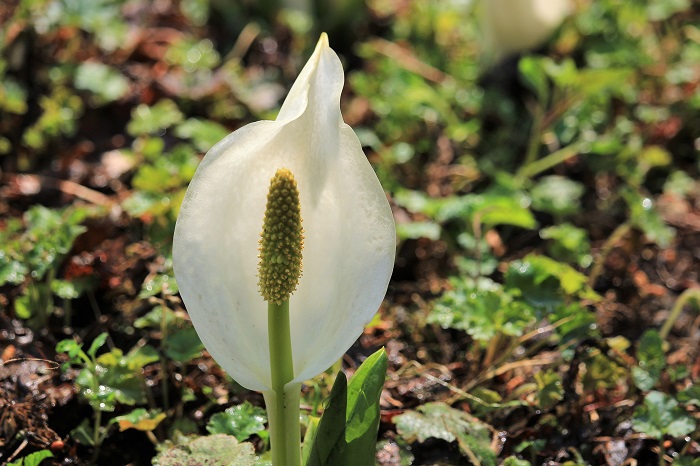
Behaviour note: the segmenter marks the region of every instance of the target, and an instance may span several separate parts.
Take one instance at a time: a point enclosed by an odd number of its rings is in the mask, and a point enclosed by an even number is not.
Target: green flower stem
[[[666,321],[659,332],[662,339],[666,340],[675,322],[680,315],[684,307],[692,299],[696,299],[700,304],[700,289],[696,288],[689,288],[682,292],[676,300]]]
[[[264,393],[270,429],[273,466],[301,466],[300,400],[300,384],[293,384],[286,386],[294,378],[289,315],[289,299],[279,304],[268,302],[268,332],[270,356],[272,391]]]

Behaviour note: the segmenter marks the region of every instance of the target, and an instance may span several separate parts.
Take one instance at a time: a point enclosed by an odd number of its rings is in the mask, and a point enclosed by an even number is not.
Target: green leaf
[[[103,332],[94,339],[92,343],[87,352],[88,355],[93,359],[94,359],[99,348],[103,346],[108,336],[109,333]]]
[[[240,441],[244,441],[252,435],[265,430],[266,414],[262,408],[257,407],[246,401],[243,404],[227,408],[224,412],[214,414],[210,419],[206,427],[207,431],[212,434],[222,434],[233,435]]]
[[[30,454],[22,458],[17,461],[10,463],[5,466],[39,466],[45,458],[53,458],[54,456],[51,451],[47,450],[41,450]]]
[[[519,71],[521,75],[527,83],[535,92],[541,104],[546,104],[549,92],[547,77],[540,59],[533,56],[526,56],[521,58],[518,64]]]
[[[508,456],[503,462],[503,466],[532,466],[530,462],[525,460],[519,459],[517,457],[513,456]]]
[[[696,426],[696,422],[692,417],[688,416],[684,409],[680,408],[677,401],[671,397],[663,393],[656,391],[651,391],[645,397],[643,406],[638,407],[635,411],[632,421],[632,425],[635,430],[657,439],[661,440],[665,434],[674,437],[682,437],[689,434],[695,430]]]
[[[125,356],[120,349],[116,348],[107,353],[103,354],[97,358],[95,367],[87,367],[81,370],[75,382],[79,389],[81,397],[87,401],[95,410],[106,411],[114,411],[117,402],[123,404],[132,406],[146,402],[142,369],[146,365],[159,360],[158,352],[152,347],[147,345],[142,347],[136,346]],[[93,387],[99,387],[98,391]]]
[[[109,422],[115,422],[118,424],[120,432],[130,429],[135,429],[141,431],[152,431],[166,418],[166,414],[158,410],[154,410],[148,411],[142,408],[138,408],[125,415],[115,417]]]
[[[144,299],[162,293],[168,295],[178,294],[179,289],[176,280],[173,274],[159,274],[153,278],[146,280],[143,284],[138,297]]]
[[[485,284],[477,287],[464,280],[456,278],[451,280],[453,288],[436,301],[428,317],[428,323],[436,323],[445,328],[464,330],[476,340],[482,342],[490,341],[494,336],[500,333],[515,336],[522,335],[524,329],[535,321],[535,315],[531,306],[523,301],[514,300],[512,296],[504,292],[500,286],[493,284]]]
[[[73,299],[78,298],[80,294],[76,286],[72,282],[65,280],[53,280],[50,285],[52,292],[62,299]]]
[[[544,409],[549,409],[563,399],[563,389],[561,383],[561,379],[557,373],[550,370],[537,372],[534,376],[537,387],[537,395],[540,407]]]
[[[700,407],[700,385],[695,384],[690,386],[678,393],[677,399],[682,403],[687,404],[691,404]]]
[[[114,101],[124,96],[129,88],[129,81],[116,69],[99,62],[84,62],[77,68],[75,78],[75,88],[89,91],[96,95],[98,104],[102,104]]]
[[[582,184],[561,176],[553,175],[541,178],[538,182],[531,190],[533,209],[542,211],[557,215],[567,215],[575,213],[580,210],[580,198],[585,189]]]
[[[177,126],[175,129],[175,135],[183,139],[191,139],[197,149],[202,152],[207,152],[211,147],[229,134],[228,130],[218,123],[212,121],[194,118],[190,118]]]
[[[407,441],[412,443],[417,441],[421,443],[430,438],[436,438],[451,442],[457,441],[461,452],[473,462],[478,462],[485,466],[491,466],[496,464],[496,455],[490,447],[491,441],[490,430],[487,425],[474,418],[463,411],[459,411],[442,402],[432,402],[421,406],[415,411],[409,410],[398,416],[394,417],[398,433]]]
[[[348,406],[346,430],[346,438],[355,458],[365,458],[369,461],[374,459],[376,439],[380,417],[379,400],[385,380],[388,361],[386,351],[382,348],[366,359],[354,374],[348,386]]]
[[[642,231],[648,239],[655,242],[663,248],[668,247],[675,236],[675,230],[666,224],[658,211],[655,207],[654,202],[650,197],[646,197],[635,191],[629,189],[622,192],[623,196],[627,203],[630,210],[630,219],[634,226]]]
[[[688,456],[679,456],[675,458],[674,457],[673,464],[675,466],[700,466],[700,458],[695,458]]]
[[[153,466],[205,465],[210,466],[256,466],[255,448],[250,442],[239,443],[234,436],[221,434],[207,436],[187,438],[185,442],[162,451],[153,459]]]
[[[426,238],[435,241],[440,238],[441,229],[440,225],[434,222],[427,221],[425,222],[416,222],[400,223],[396,225],[396,230],[398,238],[403,240],[408,239],[413,239]]]
[[[180,316],[169,308],[158,305],[156,306],[144,316],[137,319],[134,323],[134,328],[149,328],[160,329],[163,324],[163,316],[165,319],[165,326],[169,329],[174,329],[181,325],[185,322],[185,319]]]
[[[527,302],[535,306],[551,307],[563,302],[566,297],[573,297],[593,299],[599,298],[587,285],[587,277],[577,271],[567,264],[556,261],[550,258],[531,254],[519,261],[513,261],[506,273],[505,280],[505,288],[514,292],[519,291]]]
[[[666,367],[665,355],[663,348],[663,341],[658,332],[654,329],[648,329],[642,336],[637,347],[637,352],[638,366],[632,368],[632,376],[634,383],[640,390],[647,391],[654,387],[659,379],[662,371]]]
[[[175,331],[168,336],[164,344],[164,352],[167,357],[172,360],[184,364],[201,355],[201,352],[204,347],[194,328],[190,326]]]
[[[340,372],[331,391],[330,401],[320,421],[307,461],[306,466],[344,466],[373,465],[375,461],[377,434],[379,423],[379,399],[385,379],[387,364],[387,356],[385,350],[381,349],[369,357],[358,369],[347,387],[345,375]]]
[[[571,263],[576,264],[584,268],[588,267],[592,262],[592,258],[588,233],[585,229],[576,227],[568,223],[562,223],[562,224],[551,226],[540,230],[540,238],[552,240],[547,247],[548,252],[553,258]]]
[[[26,113],[27,109],[27,91],[18,83],[14,80],[6,76],[0,83],[0,108],[7,112],[22,115]]]
[[[164,99],[150,107],[142,103],[132,111],[131,120],[127,126],[127,132],[133,136],[138,136],[156,133],[182,121],[183,115],[172,100]]]
[[[23,282],[29,270],[26,266],[17,260],[12,259],[5,254],[5,251],[0,251],[0,287],[6,283],[9,283],[13,285],[17,285]]]
[[[345,437],[344,439],[346,421],[347,403],[347,379],[342,370],[337,376],[331,391],[329,400],[320,421],[308,455],[305,466],[331,466],[334,461],[338,461],[346,447]]]

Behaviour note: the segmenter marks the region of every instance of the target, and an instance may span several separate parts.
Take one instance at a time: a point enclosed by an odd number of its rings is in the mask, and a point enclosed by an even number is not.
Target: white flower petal
[[[267,304],[259,294],[257,284],[257,252],[269,182],[277,169],[285,167],[293,172],[299,188],[304,235],[303,272],[297,291],[289,299],[295,382],[311,378],[328,368],[349,348],[375,313],[385,293],[393,266],[395,243],[394,222],[386,197],[351,128],[342,121],[339,104],[343,81],[342,65],[324,35],[291,90],[276,120],[253,123],[234,132],[211,149],[200,165],[184,199],[176,227],[173,249],[176,274],[181,294],[198,334],[213,357],[238,382],[249,389],[266,391],[271,389],[267,329]]]

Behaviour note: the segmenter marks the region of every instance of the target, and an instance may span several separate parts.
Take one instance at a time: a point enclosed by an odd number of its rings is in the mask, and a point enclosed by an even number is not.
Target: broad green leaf
[[[587,286],[587,277],[577,271],[567,264],[559,262],[545,256],[539,256],[530,254],[521,260],[512,262],[505,275],[505,289],[514,292],[519,291],[527,302],[535,306],[551,307],[561,303],[567,298],[574,297],[592,299],[600,298]]]
[[[205,465],[210,466],[256,466],[255,448],[250,442],[239,443],[234,436],[222,434],[188,438],[184,443],[172,446],[160,452],[153,460],[153,466]]]
[[[665,434],[674,437],[681,437],[689,434],[695,430],[696,426],[696,421],[687,414],[685,410],[678,406],[678,402],[670,396],[658,391],[651,391],[645,397],[643,406],[638,407],[635,411],[632,421],[632,425],[635,430],[657,439],[661,440]]]
[[[166,414],[158,410],[147,411],[146,409],[138,408],[125,415],[115,417],[111,422],[115,422],[118,424],[120,432],[130,429],[135,429],[141,431],[152,431],[166,418]]]
[[[342,370],[337,376],[332,388],[329,400],[319,423],[308,454],[305,466],[330,466],[341,457],[346,447],[345,434],[347,403],[347,379]]]
[[[210,419],[206,427],[207,431],[212,434],[222,434],[233,435],[240,441],[244,441],[252,435],[265,430],[266,414],[262,408],[257,407],[246,401],[243,404],[230,407],[223,412],[214,414]]]
[[[388,361],[386,351],[382,348],[366,359],[352,377],[348,386],[348,406],[346,432],[346,438],[355,458],[374,458],[377,432],[380,418],[379,399],[385,380]]]
[[[421,443],[430,438],[436,438],[451,442],[457,441],[462,454],[480,462],[483,466],[491,466],[496,464],[496,455],[490,447],[491,441],[490,428],[475,418],[462,411],[459,411],[442,402],[432,402],[418,407],[415,411],[409,410],[394,418],[398,432],[405,440],[412,443],[417,441]]]
[[[306,429],[302,445],[302,465],[308,465],[310,456],[313,446],[313,444],[317,434],[320,421],[320,417],[309,415],[308,418]]]
[[[347,387],[344,374],[339,374],[331,391],[330,400],[319,424],[307,461],[306,466],[372,466],[375,460],[377,435],[379,423],[379,399],[386,375],[387,359],[385,350],[381,349],[369,357],[358,369]]]

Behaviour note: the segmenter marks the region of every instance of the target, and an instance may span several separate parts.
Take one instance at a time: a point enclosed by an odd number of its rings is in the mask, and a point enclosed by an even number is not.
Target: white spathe
[[[545,42],[573,10],[572,0],[482,0],[482,24],[488,50],[497,58],[509,54],[533,49]]]
[[[297,289],[290,299],[291,338],[295,379],[290,383],[299,383],[323,372],[345,353],[375,314],[385,294],[393,267],[395,250],[395,227],[391,210],[383,190],[352,129],[344,123],[340,111],[340,96],[344,81],[342,65],[323,34],[310,58],[292,87],[276,120],[251,123],[237,130],[218,143],[206,154],[187,191],[176,224],[173,247],[174,269],[182,298],[197,332],[211,355],[238,383],[251,390],[271,391],[271,382],[267,328],[267,304],[259,294],[257,275],[259,241],[270,180],[279,168],[290,168],[298,184],[304,235],[302,276]]]

